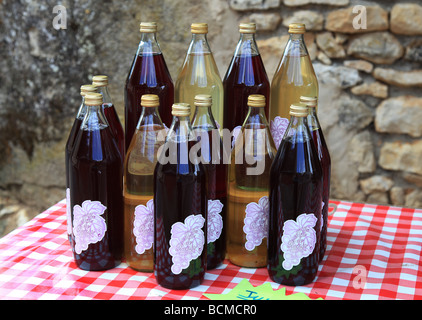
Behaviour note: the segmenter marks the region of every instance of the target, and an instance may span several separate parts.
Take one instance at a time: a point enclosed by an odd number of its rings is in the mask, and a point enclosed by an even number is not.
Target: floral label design
[[[268,196],[264,196],[259,199],[258,203],[252,202],[246,206],[243,231],[245,232],[247,240],[245,244],[245,248],[249,251],[253,251],[255,247],[260,245],[263,239],[267,237],[268,233],[269,204]]]
[[[135,207],[134,220],[133,229],[133,233],[136,239],[136,243],[135,250],[138,254],[143,254],[147,250],[152,248],[154,240],[154,206],[153,199],[150,199],[146,205],[139,205]]]
[[[322,230],[324,221],[322,212],[323,212],[324,205],[325,205],[324,201],[322,201],[321,209],[320,224],[320,231]]]
[[[66,191],[66,207],[67,225],[67,231],[68,235],[71,235],[72,233],[72,227],[71,214],[71,210],[70,205],[71,207],[70,192],[70,188],[67,188]]]
[[[282,118],[278,116],[276,116],[270,123],[270,130],[277,150],[281,142],[285,132],[289,124],[289,120],[285,118]]]
[[[314,229],[317,222],[317,219],[314,214],[310,213],[310,214],[303,213],[297,217],[297,221],[291,220],[284,221],[282,241],[280,248],[283,253],[284,260],[282,265],[285,270],[290,270],[295,266],[299,265],[301,259],[309,256],[314,250],[316,242],[316,233]]]
[[[185,218],[184,223],[180,222],[177,222],[172,225],[171,230],[170,247],[169,252],[172,257],[172,262],[171,271],[175,274],[180,274],[182,270],[187,268],[191,261],[199,257],[202,253],[205,243],[205,237],[203,229],[205,222],[205,220],[201,214],[193,215],[193,214]]]
[[[223,226],[223,220],[221,215],[220,214],[222,210],[224,205],[219,201],[221,200],[208,200],[208,213],[207,236],[207,243],[211,243],[217,240],[220,236],[222,232]]]
[[[75,205],[73,209],[73,231],[75,239],[75,252],[78,254],[87,249],[89,244],[93,244],[102,240],[107,229],[105,219],[101,216],[107,208],[98,201],[85,200],[81,205],[83,206]]]

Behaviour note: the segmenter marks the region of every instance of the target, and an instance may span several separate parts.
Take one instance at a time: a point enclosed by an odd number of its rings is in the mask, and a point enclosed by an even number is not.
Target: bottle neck
[[[98,87],[98,93],[101,93],[103,97],[103,102],[105,105],[105,107],[109,107],[113,105],[113,103],[110,96],[109,91],[107,86],[100,86],[102,87]]]
[[[168,133],[167,137],[167,141],[180,142],[186,142],[194,139],[193,132],[190,119],[190,116],[173,116],[173,120]]]
[[[192,126],[195,129],[199,128],[204,129],[208,131],[213,129],[217,129],[217,126],[214,118],[212,114],[211,106],[196,106],[195,112],[193,117]]]
[[[307,117],[308,126],[310,130],[311,131],[312,131],[320,129],[320,124],[318,119],[316,110],[316,106],[314,107],[310,107],[309,110],[309,114]]]
[[[81,130],[90,131],[94,131],[103,129],[109,126],[103,111],[102,105],[97,105],[95,106],[86,106],[86,113],[81,125]]]
[[[142,107],[142,109],[140,117],[137,126],[138,131],[142,126],[154,128],[154,126],[161,127],[160,129],[164,128],[164,126],[161,119],[159,114],[158,107]]]
[[[304,35],[302,34],[290,34],[290,36],[284,52],[284,55],[293,56],[301,56],[308,55],[308,53],[304,40]]]
[[[137,55],[144,55],[159,54],[161,53],[161,49],[158,42],[156,38],[156,33],[152,33],[142,32],[141,35],[141,39],[139,44],[138,49]]]
[[[76,119],[80,120],[84,120],[83,119],[87,111],[87,109],[85,103],[85,96],[82,96],[82,99],[78,112],[76,116]]]
[[[243,127],[247,127],[250,129],[254,128],[259,129],[263,127],[263,126],[268,127],[268,124],[265,113],[265,108],[263,107],[253,107],[249,106],[248,112],[245,121],[243,125]]]
[[[285,135],[283,139],[293,140],[292,141],[292,143],[302,143],[306,141],[311,139],[310,134],[309,136],[308,120],[306,116],[300,116],[302,117],[291,115],[290,122]]]
[[[198,54],[211,53],[211,50],[207,40],[207,34],[192,34],[192,37],[190,45],[188,50],[188,54]]]
[[[235,51],[235,56],[254,56],[259,55],[259,52],[258,47],[255,40],[255,34],[251,33],[240,33],[240,38]]]

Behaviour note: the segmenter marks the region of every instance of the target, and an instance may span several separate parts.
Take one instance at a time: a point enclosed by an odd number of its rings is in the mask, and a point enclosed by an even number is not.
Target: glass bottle
[[[268,258],[267,270],[272,281],[285,285],[299,286],[307,284],[313,281],[318,270],[320,251],[319,252],[323,176],[321,166],[315,146],[312,140],[307,121],[308,109],[306,105],[298,103],[291,106],[290,113],[291,117],[289,125],[281,143],[271,168],[269,201],[270,205],[269,221]]]
[[[223,81],[224,93],[224,123],[223,127],[231,131],[236,127],[241,127],[246,117],[248,111],[247,104],[248,96],[252,94],[261,94],[265,96],[267,101],[269,101],[270,95],[270,85],[264,65],[255,40],[256,25],[253,23],[244,23],[239,25],[240,38],[235,50],[234,54]],[[268,120],[269,112],[269,103],[265,108],[265,114]]]
[[[199,94],[208,94],[212,96],[213,105],[211,109],[218,128],[223,124],[223,99],[224,91],[220,75],[207,39],[208,27],[207,23],[193,23],[191,26],[192,38],[183,64],[175,85],[175,102],[187,103],[192,106],[194,105],[194,97]]]
[[[113,134],[115,134],[119,149],[123,160],[125,155],[124,134],[123,128],[114,105],[110,96],[108,88],[108,76],[104,75],[95,75],[92,80],[92,84],[98,88],[98,92],[102,94],[103,98],[103,104],[104,114],[108,122]]]
[[[70,180],[69,176],[70,166],[70,158],[74,145],[77,135],[79,131],[86,112],[87,107],[85,105],[85,96],[87,93],[98,92],[97,87],[90,85],[82,85],[80,88],[80,92],[82,99],[81,103],[75,118],[68,137],[65,148],[65,159],[66,181],[66,203],[67,225],[68,240],[72,243],[72,230],[71,219],[70,196]]]
[[[226,238],[225,233],[227,198],[227,164],[224,163],[224,153],[223,144],[217,127],[212,114],[212,97],[209,95],[197,95],[195,98],[195,112],[193,118],[192,126],[195,134],[199,139],[200,143],[200,153],[201,159],[207,172],[208,184],[208,211],[207,256],[207,270],[214,269],[223,262],[226,252]]]
[[[321,163],[323,175],[322,207],[321,231],[320,254],[320,260],[322,260],[325,254],[326,248],[327,227],[328,219],[328,213],[330,190],[331,166],[331,158],[317,114],[317,97],[300,96],[300,102],[308,106],[309,110],[309,113],[307,117],[308,126],[310,130],[312,138],[318,153],[318,157]]]
[[[267,260],[268,209],[269,179],[270,168],[276,152],[265,115],[265,109],[266,101],[264,95],[249,95],[248,100],[249,111],[241,130],[236,138],[230,161],[228,186],[227,251],[230,262],[243,267],[265,267]]]
[[[298,23],[289,24],[289,31],[290,37],[284,50],[283,55],[273,78],[271,85],[270,119],[271,132],[277,148],[278,148],[289,122],[290,117],[289,113],[290,105],[298,102],[301,95],[312,96],[318,97],[318,82],[304,41],[305,25]]]
[[[134,134],[126,155],[124,170],[124,191],[125,239],[125,258],[128,265],[132,268],[139,271],[149,272],[153,271],[154,216],[153,195],[154,171],[157,161],[158,150],[163,143],[166,135],[165,128],[162,123],[159,114],[159,95],[143,95],[141,100],[142,110],[135,133]]]
[[[70,175],[70,193],[72,232],[72,247],[75,261],[77,266],[82,269],[92,271],[109,269],[117,266],[121,261],[123,250],[123,205],[122,160],[115,137],[105,117],[103,110],[103,96],[98,93],[90,93],[85,95],[85,103],[87,111],[76,139],[71,156]]]
[[[187,289],[201,284],[204,278],[207,262],[207,178],[205,169],[201,161],[190,161],[189,153],[191,149],[197,142],[191,127],[190,116],[190,105],[182,103],[172,105],[173,121],[158,159],[154,174],[154,205],[155,217],[154,254],[154,275],[159,285],[172,289]]]
[[[172,122],[171,107],[174,101],[174,85],[169,71],[156,36],[157,30],[157,24],[154,22],[141,22],[140,27],[141,37],[138,48],[126,80],[125,89],[125,138],[126,150],[128,149],[137,126],[142,109],[140,105],[142,95],[147,94],[155,94],[159,96],[160,101],[160,105],[158,110],[163,123],[169,128]]]

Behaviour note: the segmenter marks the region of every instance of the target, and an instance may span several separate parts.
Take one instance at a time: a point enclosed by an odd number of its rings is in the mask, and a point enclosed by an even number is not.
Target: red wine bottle
[[[140,104],[142,95],[147,94],[153,94],[158,95],[160,100],[159,113],[163,123],[168,127],[171,125],[172,120],[171,109],[174,99],[174,85],[163,55],[156,37],[157,25],[155,22],[144,22],[140,24],[141,39],[126,80],[125,89],[125,132],[126,150],[128,149],[137,125],[142,109]]]
[[[265,96],[267,103],[265,109],[265,114],[268,120],[269,110],[270,86],[268,77],[260,54],[255,39],[256,25],[253,23],[240,24],[239,30],[240,32],[240,38],[225,76],[223,80],[224,94],[224,120],[223,127],[231,131],[236,127],[240,127],[245,120],[248,111],[247,100],[249,95],[256,94],[261,94]]]
[[[76,139],[71,156],[70,173],[70,193],[72,236],[72,246],[75,262],[78,267],[85,270],[93,271],[110,269],[120,264],[123,252],[123,203],[122,160],[115,136],[112,132],[103,112],[103,96],[98,93],[90,93],[85,96],[85,103],[87,111]]]
[[[154,247],[154,274],[159,285],[172,289],[187,289],[200,285],[203,281],[207,265],[207,180],[205,168],[200,161],[190,161],[189,153],[191,149],[197,142],[190,123],[190,105],[181,103],[172,105],[173,121],[168,133],[154,172],[154,220],[155,224]]]
[[[307,124],[308,107],[303,104],[293,104],[290,110],[290,122],[279,148],[271,168],[270,180],[269,211],[268,256],[267,270],[271,279],[275,282],[285,285],[299,286],[307,284],[313,281],[316,275],[320,259],[320,231],[323,178],[321,164]]]

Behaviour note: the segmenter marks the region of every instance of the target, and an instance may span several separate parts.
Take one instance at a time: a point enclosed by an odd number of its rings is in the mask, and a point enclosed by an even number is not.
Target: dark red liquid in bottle
[[[77,137],[71,158],[70,169],[70,187],[73,231],[72,240],[72,247],[76,264],[79,268],[92,271],[109,269],[117,266],[121,261],[123,249],[123,232],[122,159],[113,135],[109,127],[104,127],[96,130],[80,130]],[[86,213],[91,213],[98,209],[99,203],[106,208],[100,215],[96,214],[94,221],[103,221],[105,225],[105,232],[103,236],[95,240],[90,240],[86,237],[75,235],[75,228],[81,227],[75,221],[75,206],[79,206]],[[96,230],[90,236],[100,233],[101,229],[97,223],[82,225],[81,230]],[[75,246],[82,245],[87,243],[87,248],[79,251]],[[89,235],[82,232],[81,234]]]
[[[76,139],[81,126],[83,117],[81,118],[75,118],[74,122],[70,131],[67,142],[65,148],[65,159],[66,181],[66,188],[70,188],[70,179],[69,175],[70,169],[70,164],[71,154],[73,150]],[[68,235],[68,239],[70,243],[72,243],[72,239],[71,235]],[[70,206],[70,202],[66,204]]]
[[[270,182],[270,196],[268,258],[267,270],[271,279],[278,283],[295,286],[308,284],[314,280],[318,269],[320,253],[319,249],[322,190],[322,171],[313,142],[310,138],[306,141],[292,143],[291,139],[282,141],[271,169]],[[290,252],[296,254],[303,252],[305,245],[309,245],[310,241],[308,234],[313,234],[314,246],[311,253],[306,256],[299,256],[300,260],[292,263],[293,267],[287,265],[292,257],[286,254],[289,250],[281,251],[282,242],[288,245],[287,235],[297,242],[291,241],[292,248]],[[315,225],[310,229],[300,223],[298,217],[310,213],[314,214],[313,221]],[[294,221],[298,228],[296,232],[288,231],[284,228],[290,219]],[[307,241],[303,241],[303,234],[306,234]]]
[[[172,289],[186,289],[199,285],[203,280],[207,265],[207,247],[206,242],[207,236],[207,188],[206,173],[203,165],[180,161],[180,147],[177,147],[177,164],[169,163],[165,164],[157,163],[154,175],[154,207],[155,215],[154,258],[154,273],[157,281],[161,286]],[[192,216],[200,219],[203,223],[201,228],[204,242],[201,248],[189,245],[192,239],[180,242],[186,245],[184,249],[186,256],[197,249],[201,252],[197,258],[190,260],[186,268],[174,270],[178,258],[170,254],[171,250],[171,244],[176,240],[172,228],[176,223],[185,225],[184,230],[193,230],[188,227],[187,219]],[[193,144],[189,142],[189,149]],[[186,258],[182,255],[179,259]],[[188,235],[184,232],[183,236]]]
[[[125,140],[124,131],[115,108],[113,104],[103,104],[103,106],[104,114],[110,126],[110,128],[114,135],[115,135],[118,146],[118,148],[123,159],[124,159],[125,155]]]
[[[224,127],[231,131],[237,126],[241,126],[246,118],[248,110],[247,100],[249,95],[254,94],[263,94],[266,98],[267,104],[265,108],[265,114],[268,120],[269,110],[270,84],[260,55],[240,55],[233,58],[223,81],[224,93]]]
[[[222,222],[222,228],[220,236],[214,240],[215,234],[208,233],[207,254],[207,269],[210,270],[215,268],[223,262],[226,254],[226,231],[225,227],[226,223],[227,197],[227,183],[228,165],[223,163],[224,157],[223,155],[224,151],[223,144],[217,129],[213,132],[210,127],[205,136],[208,140],[206,144],[201,144],[201,151],[206,149],[205,153],[198,153],[198,155],[203,157],[204,165],[208,178],[208,231],[216,232],[220,225],[221,220],[217,215],[221,216]],[[198,137],[199,142],[202,137]],[[218,139],[217,143],[213,139]],[[195,126],[194,130],[198,130]]]
[[[142,108],[140,104],[142,95],[147,94],[155,94],[159,96],[160,103],[159,108],[159,112],[162,122],[169,128],[172,122],[171,108],[174,101],[174,87],[173,82],[163,56],[160,52],[156,54],[145,54],[135,56],[131,69],[126,80],[125,93],[125,129],[126,151],[129,146],[137,125],[141,112]]]
[[[316,147],[320,162],[322,167],[323,177],[323,181],[322,202],[323,200],[322,215],[321,240],[320,247],[320,260],[322,260],[325,254],[326,250],[327,227],[328,219],[328,210],[330,190],[331,161],[329,151],[322,132],[321,128],[317,129],[310,127],[312,138]]]

